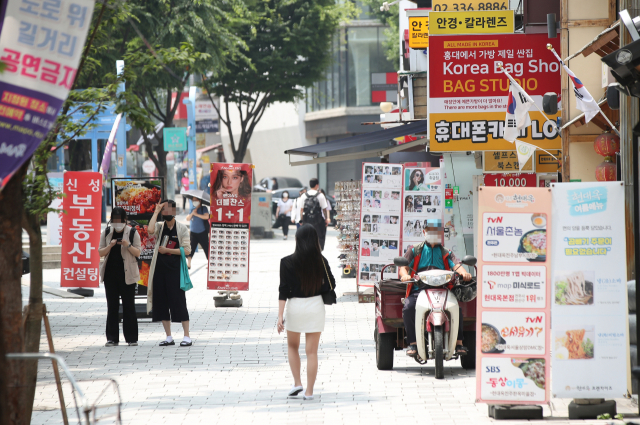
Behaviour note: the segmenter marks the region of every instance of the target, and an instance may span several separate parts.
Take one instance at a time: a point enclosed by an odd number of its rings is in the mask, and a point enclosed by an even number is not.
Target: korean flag
[[[506,117],[505,122],[504,139],[513,143],[522,129],[531,125],[529,110],[534,103],[530,96],[522,89],[516,81],[509,77],[510,81],[510,86]]]
[[[551,50],[561,64],[564,68],[572,82],[576,99],[576,108],[585,113],[585,122],[587,123],[596,115],[600,112],[600,108],[581,81],[577,77],[565,64],[555,51],[556,50]]]

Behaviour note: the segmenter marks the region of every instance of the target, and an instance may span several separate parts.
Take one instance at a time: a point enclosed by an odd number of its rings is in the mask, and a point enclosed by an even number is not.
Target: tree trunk
[[[23,223],[29,235],[30,245],[30,290],[28,314],[25,325],[25,352],[29,352],[36,353],[40,351],[40,342],[42,327],[42,316],[43,306],[42,294],[43,284],[42,261],[42,235],[39,220],[25,211],[25,219]],[[35,396],[38,366],[38,360],[25,361],[26,369],[26,376],[25,405],[26,411],[25,416],[30,422]]]
[[[7,381],[5,373],[0,373],[0,425],[9,425],[9,411],[7,401],[9,396],[9,392],[7,386]],[[4,345],[4,339],[0,336],[0,371],[7,371],[7,363],[5,357],[6,351]],[[0,332],[3,328],[2,314],[0,314]]]
[[[23,352],[24,342],[22,324],[22,303],[21,286],[22,264],[22,215],[23,211],[22,188],[22,181],[26,173],[27,163],[13,176],[0,194],[0,269],[2,273],[0,280],[0,316],[2,316],[2,328],[0,328],[0,338],[6,351],[10,353]],[[24,392],[25,363],[21,360],[6,361],[4,368],[0,369],[0,373],[5,374],[6,396],[9,424],[27,425]]]

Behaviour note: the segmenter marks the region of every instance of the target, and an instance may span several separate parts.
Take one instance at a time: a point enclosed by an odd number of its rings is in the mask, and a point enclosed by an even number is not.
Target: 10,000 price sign
[[[479,11],[502,10],[509,10],[509,2],[507,1],[492,2],[488,1],[467,1],[445,0],[435,0],[432,9],[434,11]]]
[[[518,173],[514,174],[485,174],[484,181],[485,186],[510,187],[537,187],[537,179],[535,173]]]

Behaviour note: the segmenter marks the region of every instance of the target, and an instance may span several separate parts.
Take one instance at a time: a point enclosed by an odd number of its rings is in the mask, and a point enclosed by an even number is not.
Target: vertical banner
[[[480,187],[479,192],[478,225],[478,273],[477,334],[481,335],[481,342],[477,347],[476,398],[478,402],[494,404],[538,404],[547,403],[549,399],[550,373],[550,265],[552,253],[547,242],[551,228],[551,189],[534,188]]]
[[[61,272],[61,287],[99,287],[99,267],[100,257],[98,252],[101,229],[102,189],[102,175],[97,172],[70,172],[64,172],[64,195],[63,208],[66,213],[62,222],[62,249]]]
[[[626,275],[624,188],[622,182],[594,182],[590,183],[566,183],[552,184],[553,208],[553,291],[554,297],[552,306],[553,324],[553,396],[563,398],[618,398],[627,391],[627,376],[629,365],[628,313]]]
[[[403,243],[402,256],[409,249],[425,240],[423,230],[426,226],[428,219],[436,219],[443,220],[443,210],[444,206],[442,177],[440,168],[428,168],[405,167],[403,179],[403,221],[402,225]]]
[[[245,291],[249,289],[249,256],[252,174],[253,164],[235,164],[211,163],[211,226],[208,283],[207,288],[211,290],[241,290]]]
[[[401,237],[401,214],[402,166],[398,164],[363,163],[363,171],[361,207],[360,242],[360,250],[358,270],[358,285],[372,285],[381,278],[382,267],[392,263],[395,257],[402,255],[400,251]],[[397,278],[397,271],[395,265],[385,269],[385,278]]]
[[[4,0],[0,12],[0,59],[7,67],[0,75],[0,191],[4,187],[14,173],[33,153],[45,136],[53,126],[59,111],[73,84],[91,20],[94,6],[94,0],[25,1],[15,0]]]
[[[64,214],[62,207],[63,205],[63,198],[55,198],[48,207],[57,210],[57,212],[51,212],[47,213],[47,245],[61,245],[62,229],[62,218]],[[64,180],[62,172],[54,172],[46,174],[50,185],[56,192],[63,193],[64,191],[63,187]]]

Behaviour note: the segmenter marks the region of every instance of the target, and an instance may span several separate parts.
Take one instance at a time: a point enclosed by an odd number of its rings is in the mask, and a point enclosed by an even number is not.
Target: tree
[[[203,75],[203,84],[223,124],[227,127],[235,163],[243,161],[254,130],[268,106],[276,102],[291,102],[303,97],[305,88],[322,78],[331,60],[330,50],[333,36],[341,22],[352,16],[355,10],[350,2],[339,3],[334,0],[256,0],[247,6],[253,12],[249,21],[238,26],[237,32],[247,46],[246,56],[250,59],[250,66],[238,61],[229,64],[225,70]],[[231,103],[239,109],[241,133],[237,141],[233,133],[229,109]],[[213,95],[217,95],[223,103],[219,108],[213,101]],[[224,107],[225,114],[220,113]]]

